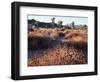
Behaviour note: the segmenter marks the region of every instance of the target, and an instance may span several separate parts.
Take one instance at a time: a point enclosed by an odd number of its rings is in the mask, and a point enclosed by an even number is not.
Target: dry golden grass
[[[72,47],[68,48],[64,47],[62,48],[61,46],[57,46],[51,49],[46,49],[48,50],[44,51],[40,54],[37,54],[42,56],[38,57],[36,57],[36,55],[33,57],[31,61],[28,65],[29,66],[40,66],[55,65],[67,65],[82,64],[86,64],[87,62],[87,57],[86,59],[87,56],[83,54],[85,53],[81,50],[78,50]],[[35,54],[34,52],[33,54]]]
[[[31,48],[33,51],[32,55],[31,60],[29,58],[28,65],[29,66],[39,66],[56,65],[66,65],[83,64],[87,64],[87,35],[86,31],[74,30],[67,30],[67,29],[63,31],[62,32],[59,28],[59,30],[45,29],[38,29],[38,30],[31,32],[28,33],[28,44],[29,42],[28,46],[30,47],[31,45]],[[53,45],[52,48],[48,48],[50,45],[51,47],[52,42],[52,38],[61,38],[67,41],[65,42],[59,42]],[[41,51],[39,50],[42,49]],[[65,36],[62,36],[63,35]],[[41,49],[38,49],[39,48]]]
[[[59,37],[59,33],[57,32],[53,32],[49,35],[54,38],[55,38]]]
[[[28,34],[28,38],[40,38],[47,37],[46,33],[36,32],[29,32]]]
[[[86,46],[87,46],[87,41],[88,43],[87,38],[88,40],[87,35],[86,33],[75,32],[71,32],[65,36],[65,39],[69,40],[70,43],[76,45],[83,46],[81,47]]]

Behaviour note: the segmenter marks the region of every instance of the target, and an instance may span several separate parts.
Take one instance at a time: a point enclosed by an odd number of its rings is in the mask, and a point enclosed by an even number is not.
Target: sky
[[[55,17],[53,18],[55,18],[55,23],[58,23],[58,21],[63,21],[63,25],[66,25],[72,23],[74,20],[75,25],[84,25],[84,24],[88,25],[88,18],[86,17],[82,17],[68,16],[60,16],[46,15],[28,15],[28,19],[34,19],[41,22],[51,22],[51,18]]]

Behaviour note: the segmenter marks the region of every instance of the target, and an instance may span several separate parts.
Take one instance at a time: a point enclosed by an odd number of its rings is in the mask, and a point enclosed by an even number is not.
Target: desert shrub
[[[59,33],[55,31],[56,32],[52,32],[50,35],[51,38],[55,38],[54,39],[59,37]]]
[[[72,31],[67,29],[64,31],[65,36]]]
[[[82,48],[87,47],[87,34],[85,33],[73,32],[71,32],[69,33],[65,36],[65,39],[67,39],[69,43],[77,46],[78,47],[84,47]]]
[[[64,37],[66,35],[62,32],[59,32],[59,37]]]
[[[37,38],[31,37],[33,38],[28,38],[28,49],[34,50],[41,49],[45,49],[50,47],[52,46],[48,44],[51,42],[51,39],[46,37],[45,38],[35,37]]]
[[[29,33],[28,38],[28,49],[34,50],[38,49],[42,49],[52,47],[48,44],[51,42],[51,38],[46,35],[42,33],[36,33],[32,32],[34,33]]]

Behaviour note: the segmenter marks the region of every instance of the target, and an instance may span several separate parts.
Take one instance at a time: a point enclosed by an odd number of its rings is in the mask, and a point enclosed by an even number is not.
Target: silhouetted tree
[[[53,29],[55,26],[55,18],[53,18],[55,17],[51,18],[52,24]]]
[[[39,21],[37,21],[33,24],[37,27],[39,27]]]
[[[74,20],[71,24],[73,29],[75,28],[75,23]]]
[[[63,21],[58,21],[58,27],[62,27]]]
[[[84,26],[85,27],[87,27],[86,23]]]
[[[32,20],[28,20],[28,24],[34,24],[36,20],[34,19],[30,19]]]

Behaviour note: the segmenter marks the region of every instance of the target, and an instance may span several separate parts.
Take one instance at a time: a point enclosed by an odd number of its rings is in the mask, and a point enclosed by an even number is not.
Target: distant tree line
[[[31,24],[36,27],[46,27],[44,28],[48,27],[46,28],[51,28],[60,27],[58,28],[63,27],[62,23],[64,23],[62,21],[58,21],[58,25],[56,22],[55,24],[55,18],[51,18],[51,22],[50,23],[37,21],[35,19],[29,20],[28,19],[28,24]]]
[[[55,18],[53,18],[55,17],[51,18],[51,22],[47,23],[48,22],[41,22],[34,19],[28,20],[28,24],[32,25],[30,27],[30,28],[33,27],[40,28],[38,27],[47,28],[57,28],[55,27],[59,28],[63,27],[69,29],[75,29],[77,27],[78,28],[79,27],[80,28],[81,27],[85,29],[87,29],[88,26],[86,24],[84,25],[77,25],[79,26],[75,25],[75,22],[73,20],[72,23],[65,25],[63,25],[63,21],[59,20],[58,23],[55,23]]]

